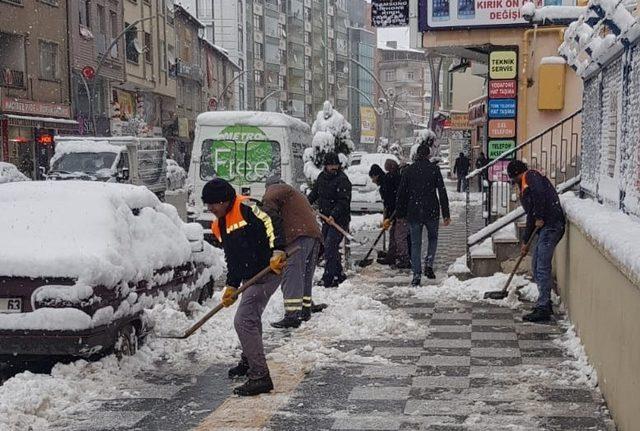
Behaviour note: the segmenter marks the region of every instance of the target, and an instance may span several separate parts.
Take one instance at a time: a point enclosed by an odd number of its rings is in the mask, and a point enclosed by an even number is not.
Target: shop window
[[[40,51],[40,78],[46,80],[58,80],[58,44],[51,42],[40,41],[39,47]]]

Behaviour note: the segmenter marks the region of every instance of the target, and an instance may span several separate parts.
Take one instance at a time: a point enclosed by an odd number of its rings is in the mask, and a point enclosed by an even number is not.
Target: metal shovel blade
[[[508,296],[508,292],[506,291],[492,291],[488,292],[485,292],[484,297],[484,299],[502,300]]]
[[[363,268],[366,267],[370,266],[373,262],[373,259],[364,259],[358,262],[357,263],[358,266]]]

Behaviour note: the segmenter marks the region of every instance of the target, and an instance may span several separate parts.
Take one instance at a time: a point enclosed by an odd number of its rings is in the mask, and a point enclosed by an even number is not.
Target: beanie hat
[[[330,152],[325,154],[324,159],[324,166],[331,165],[340,165],[341,163],[339,158],[337,154],[333,152]]]
[[[206,183],[202,192],[202,201],[206,204],[212,204],[232,201],[236,194],[234,188],[226,181],[220,178],[216,178]]]
[[[369,175],[370,177],[375,176],[379,177],[384,175],[384,172],[380,166],[376,164],[373,164],[370,169],[369,171]]]
[[[514,178],[523,173],[527,171],[528,169],[527,165],[523,162],[519,160],[513,160],[508,164],[507,169],[507,173],[509,177],[513,179]]]

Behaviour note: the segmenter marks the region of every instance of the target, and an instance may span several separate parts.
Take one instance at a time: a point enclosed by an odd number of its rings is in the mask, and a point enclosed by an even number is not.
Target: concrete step
[[[483,255],[481,256],[471,256],[471,262],[470,269],[473,275],[477,277],[486,277],[494,275],[496,273],[501,271],[500,263],[498,261],[495,255]]]
[[[493,239],[493,245],[494,253],[499,263],[500,263],[518,256],[520,252],[520,242],[516,239]]]

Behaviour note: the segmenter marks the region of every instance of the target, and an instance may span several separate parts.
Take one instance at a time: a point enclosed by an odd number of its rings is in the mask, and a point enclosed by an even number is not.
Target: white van
[[[305,148],[310,146],[312,138],[310,128],[306,123],[284,114],[267,112],[237,111],[204,112],[197,117],[195,135],[188,177],[188,185],[190,190],[189,205],[190,218],[201,223],[208,228],[213,217],[202,204],[201,198],[203,186],[216,176],[229,181],[236,189],[237,193],[261,199],[264,193],[266,179],[273,175],[278,175],[287,183],[297,188],[306,182],[303,170],[303,153]]]

